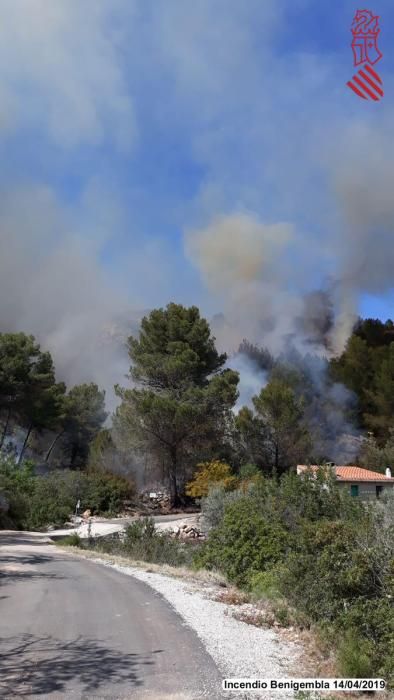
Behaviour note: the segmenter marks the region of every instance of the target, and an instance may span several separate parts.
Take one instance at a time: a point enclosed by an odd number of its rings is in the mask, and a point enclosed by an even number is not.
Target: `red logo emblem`
[[[355,94],[364,99],[370,99],[374,101],[378,101],[383,97],[382,80],[376,71],[370,67],[375,64],[382,58],[382,54],[378,46],[378,38],[380,33],[379,20],[379,16],[374,16],[372,12],[368,10],[357,10],[351,26],[352,40],[351,46],[353,53],[355,67],[363,63],[363,67],[348,81],[347,85],[352,89]]]

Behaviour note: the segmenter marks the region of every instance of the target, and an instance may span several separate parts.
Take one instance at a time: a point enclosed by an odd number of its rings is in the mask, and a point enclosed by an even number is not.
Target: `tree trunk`
[[[0,443],[0,449],[2,448],[7,434],[8,428],[11,412],[11,408],[8,408],[7,416],[2,435]]]
[[[169,470],[169,476],[170,498],[170,503],[171,507],[175,507],[179,505],[180,500],[179,497],[177,481],[177,452],[176,448],[171,448],[171,462]]]
[[[74,469],[75,467],[75,463],[78,456],[78,447],[75,443],[72,445],[71,452],[70,465],[70,469]]]
[[[171,507],[176,507],[176,506],[178,502],[178,495],[177,488],[176,475],[172,472],[172,468],[170,471],[169,477],[170,495],[170,503]]]
[[[60,438],[64,434],[64,430],[61,431],[61,432],[56,435],[50,446],[45,458],[45,459],[46,464],[49,460],[51,454],[57,443]]]
[[[278,479],[279,477],[279,445],[276,441],[275,446],[275,453],[274,464],[273,473],[272,475],[274,479]]]
[[[33,428],[33,424],[30,424],[24,441],[19,457],[18,462],[17,461],[18,466],[22,463],[23,457]]]

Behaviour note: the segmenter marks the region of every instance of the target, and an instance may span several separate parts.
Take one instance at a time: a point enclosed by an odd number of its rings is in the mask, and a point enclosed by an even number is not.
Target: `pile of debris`
[[[170,509],[170,496],[167,492],[161,491],[142,492],[141,497],[142,503],[150,509],[152,510],[169,511]]]
[[[173,537],[182,539],[201,538],[205,536],[203,532],[195,525],[189,524],[183,522],[175,525],[167,532]]]

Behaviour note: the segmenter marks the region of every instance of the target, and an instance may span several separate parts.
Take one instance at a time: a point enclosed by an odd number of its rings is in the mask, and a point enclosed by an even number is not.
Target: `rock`
[[[169,494],[159,490],[157,490],[153,487],[151,490],[143,492],[140,495],[141,502],[150,510],[160,510],[162,511],[168,507],[170,503],[170,499]]]
[[[82,517],[83,519],[87,519],[91,517],[91,511],[92,510],[88,509],[82,514]]]

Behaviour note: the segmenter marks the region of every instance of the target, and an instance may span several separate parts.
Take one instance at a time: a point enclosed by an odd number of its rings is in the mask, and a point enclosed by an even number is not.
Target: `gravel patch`
[[[212,589],[197,588],[195,583],[182,581],[162,574],[152,573],[130,566],[126,566],[95,559],[99,563],[109,566],[124,574],[133,576],[146,583],[164,596],[185,621],[199,636],[224,677],[255,678],[276,678],[299,677],[301,672],[295,673],[295,667],[300,661],[303,650],[300,644],[283,640],[275,630],[255,627],[232,618],[227,605],[210,599],[206,596]],[[239,692],[238,698],[257,697],[271,699],[294,698],[294,691],[257,691]],[[223,698],[229,696],[223,690]]]

